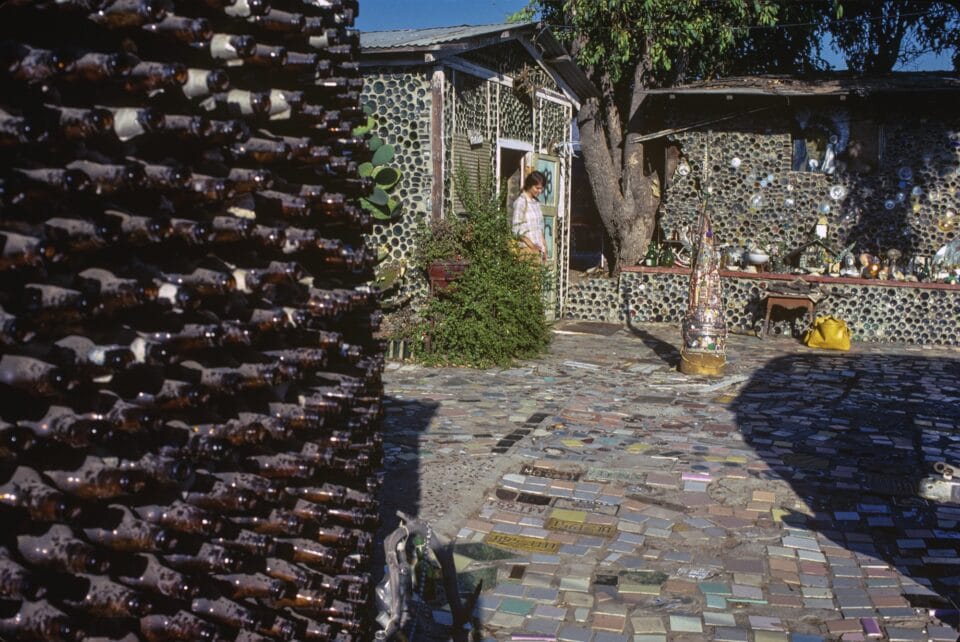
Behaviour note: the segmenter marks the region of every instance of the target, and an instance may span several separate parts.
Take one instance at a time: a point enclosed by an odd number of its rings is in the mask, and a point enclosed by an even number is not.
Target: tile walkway
[[[814,642],[830,640],[956,640],[960,577],[960,502],[960,492],[933,500],[920,496],[952,489],[944,483],[923,489],[937,462],[960,463],[960,350],[928,347],[856,344],[849,354],[811,350],[791,340],[731,336],[726,374],[718,379],[688,378],[675,371],[677,329],[665,325],[615,331],[601,323],[595,333],[564,333],[562,323],[547,356],[504,370],[427,369],[407,364],[389,364],[386,375],[384,522],[394,526],[396,508],[418,514],[455,543],[456,560],[464,590],[484,581],[477,616],[484,640]],[[419,627],[416,639],[446,639],[442,626]]]

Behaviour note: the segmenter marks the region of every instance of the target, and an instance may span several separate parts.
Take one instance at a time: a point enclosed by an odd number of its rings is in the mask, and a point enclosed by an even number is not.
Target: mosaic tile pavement
[[[387,369],[385,522],[397,508],[418,514],[455,542],[455,557],[464,591],[484,582],[476,612],[479,640],[606,641],[660,642],[689,640],[814,642],[832,640],[956,640],[960,551],[960,494],[933,500],[924,488],[938,462],[960,464],[960,349],[858,343],[849,354],[814,351],[787,339],[731,338],[727,373],[719,379],[688,378],[676,372],[678,332],[671,324],[612,332],[580,322],[557,334],[548,356],[507,370],[430,369],[393,363]],[[448,639],[443,625],[420,626],[416,640]],[[437,623],[450,620],[439,600],[431,603]]]

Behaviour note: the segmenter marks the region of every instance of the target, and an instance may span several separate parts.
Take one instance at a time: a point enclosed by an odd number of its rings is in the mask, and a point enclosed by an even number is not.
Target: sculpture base
[[[682,351],[679,369],[681,373],[688,375],[721,376],[726,364],[725,355]]]

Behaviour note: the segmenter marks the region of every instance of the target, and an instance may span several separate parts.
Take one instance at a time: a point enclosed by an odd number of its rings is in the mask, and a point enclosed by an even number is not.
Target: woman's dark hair
[[[546,176],[542,173],[538,171],[534,171],[529,174],[526,177],[523,184],[523,191],[527,191],[535,185],[539,185],[546,188],[547,181]]]

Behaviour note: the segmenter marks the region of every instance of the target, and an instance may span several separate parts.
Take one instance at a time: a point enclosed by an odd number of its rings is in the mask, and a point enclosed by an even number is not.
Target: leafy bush
[[[541,294],[544,272],[540,264],[516,253],[516,243],[502,198],[493,189],[492,177],[486,176],[474,186],[462,169],[457,174],[457,190],[467,211],[465,218],[454,225],[461,225],[459,238],[463,256],[470,264],[453,286],[441,295],[431,298],[422,314],[425,321],[424,330],[431,340],[423,358],[428,363],[478,366],[509,365],[515,359],[537,356],[548,345],[550,336]]]

